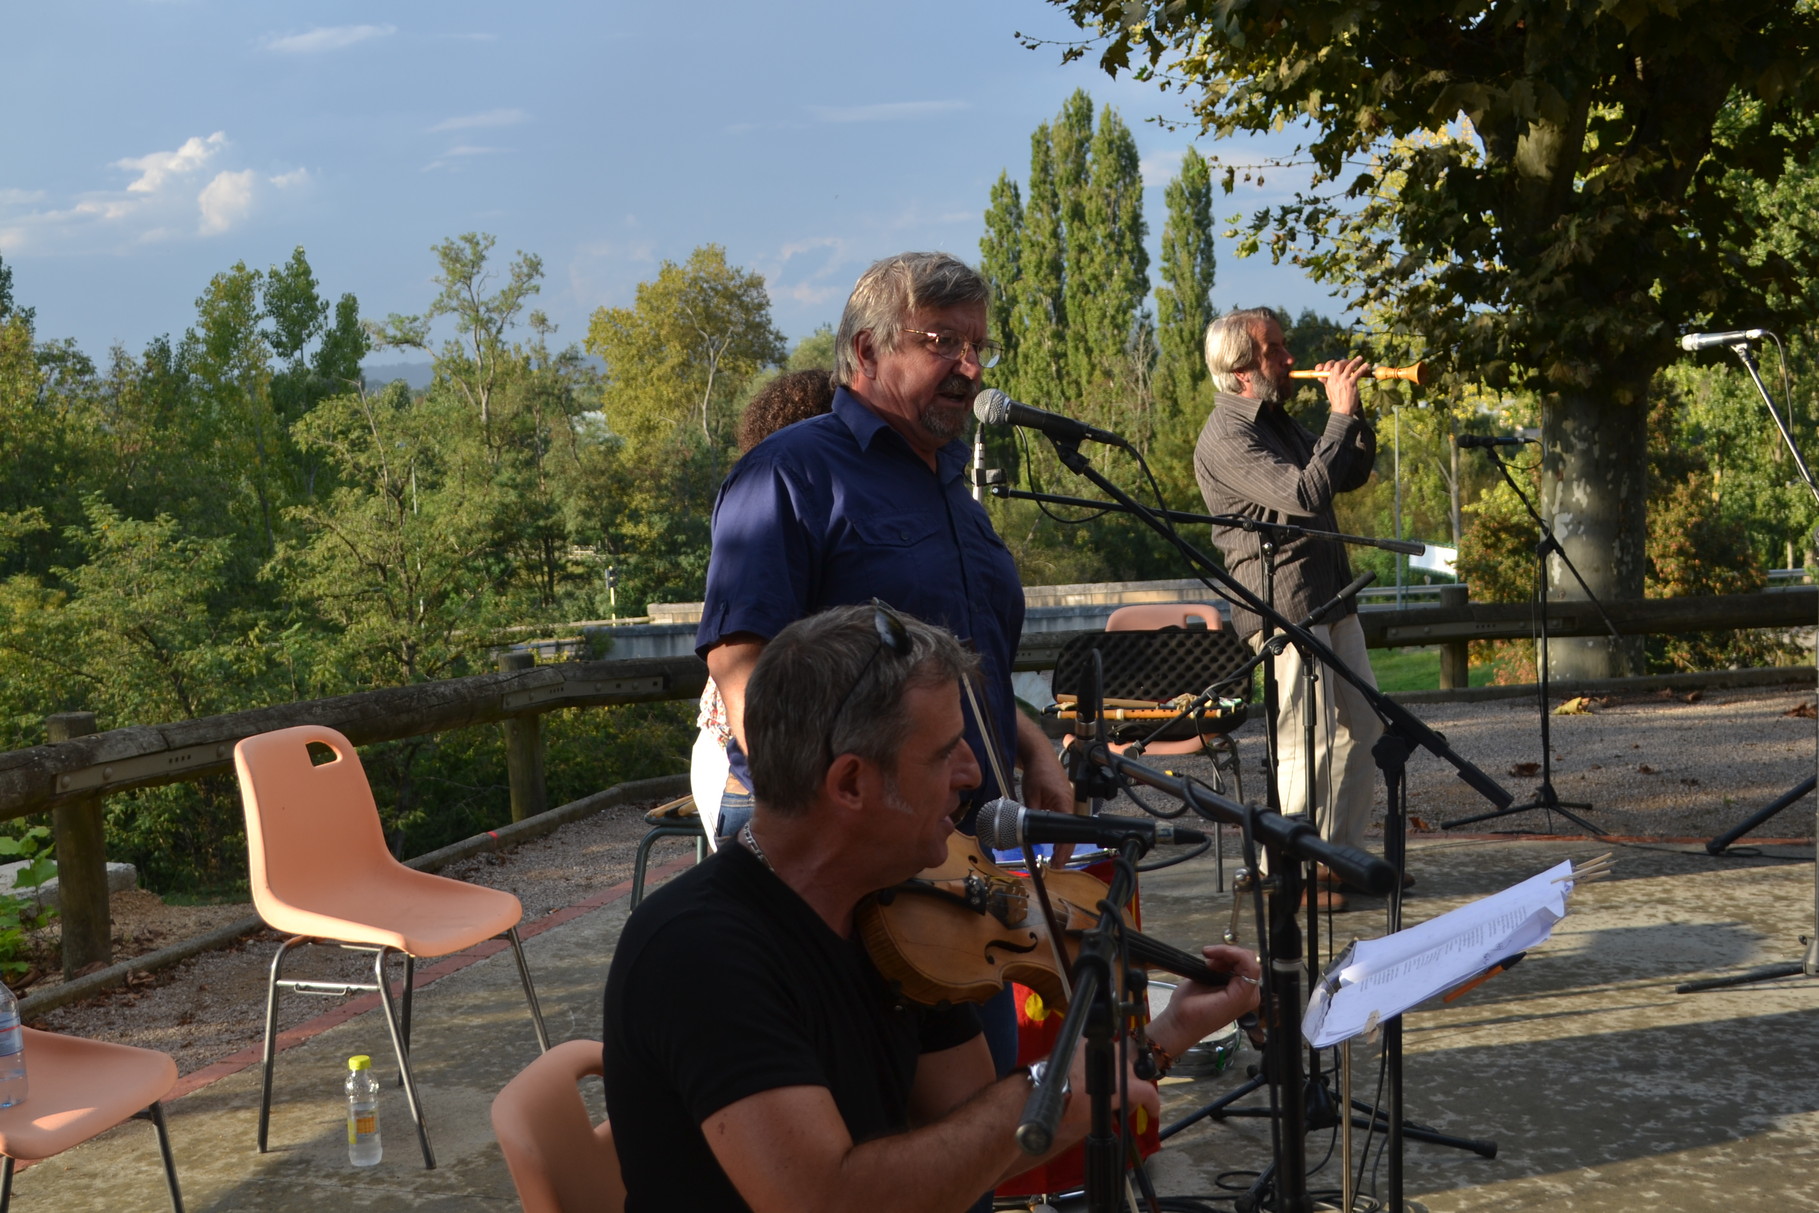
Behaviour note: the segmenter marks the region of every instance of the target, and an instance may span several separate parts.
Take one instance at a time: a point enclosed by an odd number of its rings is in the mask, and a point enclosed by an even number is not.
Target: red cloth
[[[1084,1143],[1073,1146],[1047,1162],[1006,1180],[996,1188],[996,1195],[1003,1197],[1064,1193],[1083,1189],[1085,1180]],[[1018,1062],[1026,1065],[1049,1055],[1064,1017],[1063,1011],[1046,1006],[1043,999],[1031,989],[1013,982],[1019,1033]],[[1140,1156],[1146,1158],[1160,1149],[1159,1126],[1155,1123],[1127,1123],[1127,1130],[1135,1138]],[[1110,881],[1114,865],[1109,859],[1087,866],[1084,870],[1104,881]],[[1130,910],[1131,926],[1141,929],[1140,900],[1134,894]],[[1137,1118],[1148,1122],[1148,1115],[1140,1108],[1127,1122]],[[1074,1098],[1085,1098],[1085,1092],[1076,1092]]]

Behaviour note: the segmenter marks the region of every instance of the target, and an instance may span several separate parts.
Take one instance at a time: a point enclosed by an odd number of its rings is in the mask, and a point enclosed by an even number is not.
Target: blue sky
[[[595,307],[631,303],[637,283],[706,242],[767,278],[776,322],[793,340],[834,319],[855,276],[874,258],[909,248],[942,248],[974,260],[989,188],[1001,170],[1026,175],[1029,135],[1078,86],[1119,109],[1137,137],[1145,168],[1153,246],[1163,220],[1162,190],[1191,136],[1146,121],[1183,112],[1172,95],[1017,43],[1015,31],[1062,39],[1073,30],[1041,0],[627,3],[230,3],[225,0],[74,1],[12,7],[0,103],[10,115],[0,147],[0,244],[20,304],[36,307],[40,339],[70,337],[96,358],[117,341],[136,351],[156,335],[185,329],[209,277],[239,261],[265,269],[303,245],[326,294],[357,293],[364,316],[423,311],[433,294],[431,244],[471,229],[496,234],[500,257],[520,248],[544,258],[543,308],[566,341],[580,341]],[[1222,243],[1215,303],[1341,309],[1295,269],[1237,257]],[[1281,196],[1287,179],[1215,200],[1219,220]],[[1242,160],[1258,149],[1207,141],[1200,150]]]

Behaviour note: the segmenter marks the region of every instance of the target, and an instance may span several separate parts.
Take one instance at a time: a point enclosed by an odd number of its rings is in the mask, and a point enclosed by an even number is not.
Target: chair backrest
[[[342,733],[327,727],[305,725],[244,738],[235,746],[235,762],[243,801],[249,852],[249,875],[255,906],[263,913],[273,900],[287,906],[310,908],[333,904],[342,890],[355,891],[386,870],[399,866],[387,847],[373,797],[356,749]],[[317,764],[310,748],[313,743],[333,752],[333,759]]]
[[[1209,630],[1220,630],[1225,626],[1217,608],[1208,604],[1186,603],[1140,604],[1119,607],[1107,618],[1105,631],[1138,630],[1152,630],[1170,627],[1188,629],[1203,628]]]
[[[525,1213],[622,1213],[625,1192],[609,1123],[593,1124],[577,1085],[582,1078],[603,1075],[602,1045],[598,1041],[574,1040],[553,1047],[518,1074],[498,1093],[491,1106],[491,1121]]]

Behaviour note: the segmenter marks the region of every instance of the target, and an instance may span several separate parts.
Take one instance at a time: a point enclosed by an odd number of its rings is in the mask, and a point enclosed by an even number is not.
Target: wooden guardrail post
[[[1440,689],[1455,689],[1469,687],[1469,642],[1461,639],[1440,644]],[[1440,587],[1440,605],[1444,608],[1464,609],[1468,605],[1469,587],[1465,585],[1450,585]]]
[[[540,724],[541,714],[529,713],[505,718],[502,723],[506,744],[511,813],[514,822],[542,813],[546,809],[545,754]],[[499,655],[498,663],[501,673],[528,670],[535,665],[534,655],[527,651],[508,651]]]
[[[111,920],[107,882],[105,840],[101,796],[84,796],[59,805],[53,811],[55,846],[59,883],[63,972],[66,980],[93,963],[111,964]],[[93,712],[57,713],[46,717],[47,739],[53,744],[96,733],[96,718]]]

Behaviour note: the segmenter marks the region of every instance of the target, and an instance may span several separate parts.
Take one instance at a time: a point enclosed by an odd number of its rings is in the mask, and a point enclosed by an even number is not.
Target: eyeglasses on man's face
[[[990,340],[973,342],[951,333],[938,333],[904,326],[899,331],[919,336],[925,339],[924,347],[943,359],[950,361],[959,361],[970,351],[978,365],[983,369],[995,366],[1002,356],[1002,347]]]

